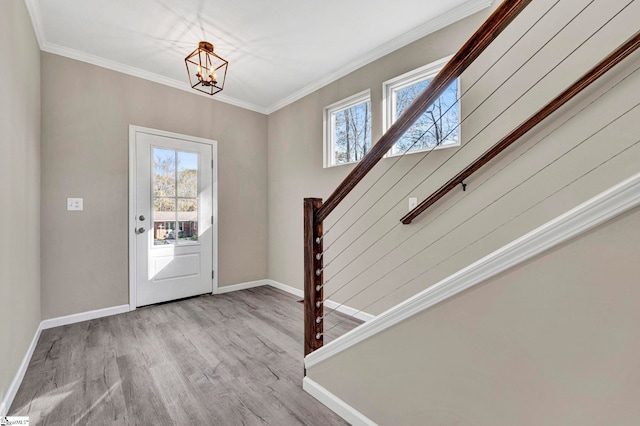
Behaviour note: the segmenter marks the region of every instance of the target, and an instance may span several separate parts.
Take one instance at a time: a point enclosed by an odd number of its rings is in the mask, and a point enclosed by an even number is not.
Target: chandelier
[[[189,77],[190,84],[192,88],[210,95],[215,94],[223,90],[228,65],[228,61],[222,58],[215,53],[213,44],[205,41],[201,41],[195,50],[185,58],[185,62]]]

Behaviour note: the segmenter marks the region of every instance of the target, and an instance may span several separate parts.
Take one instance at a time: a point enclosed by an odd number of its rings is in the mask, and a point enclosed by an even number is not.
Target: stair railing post
[[[323,346],[323,238],[323,223],[317,220],[317,212],[322,205],[322,199],[314,198],[304,198],[304,205],[304,356]]]

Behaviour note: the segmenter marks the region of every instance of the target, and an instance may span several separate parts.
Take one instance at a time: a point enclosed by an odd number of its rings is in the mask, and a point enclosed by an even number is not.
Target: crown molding
[[[42,21],[40,10],[37,4],[37,0],[24,0],[28,13],[32,22],[32,26],[39,46],[42,51],[45,40]]]
[[[364,66],[443,28],[474,14],[491,6],[493,0],[470,0],[458,6],[406,33],[368,52],[341,68],[327,75],[322,79],[306,86],[266,108],[267,114],[270,114],[298,100]]]
[[[76,50],[45,41],[41,48],[42,51],[54,54],[87,63],[104,68],[143,79],[188,92],[188,93],[200,96],[264,114],[267,114],[266,109],[260,106],[218,93],[213,97],[204,93],[193,90],[186,82],[176,80],[117,62]]]
[[[482,10],[490,6],[494,0],[470,0],[361,56],[343,67],[327,75],[322,79],[306,86],[269,106],[261,106],[222,94],[218,94],[214,97],[195,91],[185,82],[176,80],[134,67],[62,46],[47,41],[44,32],[40,11],[37,0],[24,0],[30,16],[33,28],[41,50],[47,52],[94,65],[182,90],[197,95],[267,115],[272,113],[298,100],[364,66],[415,41]]]

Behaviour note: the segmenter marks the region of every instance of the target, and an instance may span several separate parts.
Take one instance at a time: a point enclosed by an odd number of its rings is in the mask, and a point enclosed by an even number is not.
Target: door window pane
[[[153,220],[154,226],[154,245],[175,244],[176,215],[176,199],[167,197],[155,197],[154,202]]]
[[[175,244],[175,237],[176,221],[154,221],[154,245],[160,245]]]
[[[197,197],[198,193],[198,186],[197,188],[198,180],[198,153],[182,152],[178,152],[178,177],[177,175],[178,183],[178,197]]]
[[[174,150],[163,149],[154,147],[153,150],[153,191],[154,197],[162,197],[175,196],[175,188],[176,154]]]
[[[172,213],[168,216],[171,216],[174,221],[175,219],[176,203],[176,199],[172,197],[171,198],[167,197],[155,197],[154,200],[154,212],[168,212]],[[167,217],[167,214],[162,214],[163,218]]]
[[[193,242],[198,240],[198,203],[197,199],[178,199],[178,238],[179,242]]]

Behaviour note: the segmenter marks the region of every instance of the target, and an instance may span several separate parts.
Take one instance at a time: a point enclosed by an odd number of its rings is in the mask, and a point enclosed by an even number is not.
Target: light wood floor
[[[295,297],[270,287],[258,288],[213,296],[204,296],[138,309],[132,312],[43,331],[21,386],[10,410],[10,415],[28,415],[32,425],[294,425],[341,425],[346,424],[337,416],[302,390],[302,306]],[[334,337],[356,326],[357,320],[349,319],[333,330]],[[345,317],[335,312],[327,318],[335,323]]]

